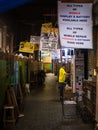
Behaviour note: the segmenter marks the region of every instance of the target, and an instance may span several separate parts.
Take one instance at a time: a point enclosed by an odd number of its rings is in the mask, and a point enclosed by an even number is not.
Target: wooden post
[[[0,28],[0,48],[2,48],[2,28]]]
[[[97,33],[96,31],[97,35],[97,39],[96,40],[97,44],[96,57],[96,110],[95,119],[98,124],[98,27],[97,29]]]
[[[75,55],[73,55],[72,58],[72,76],[71,81],[72,79],[73,92],[74,94],[76,92],[75,83]]]
[[[40,53],[39,59],[41,62],[41,50]]]
[[[60,49],[60,58],[62,64],[62,49]]]
[[[10,53],[13,53],[13,47],[14,35],[15,34],[11,33],[11,42],[9,46],[9,49]]]
[[[7,26],[3,26],[3,37],[2,35],[3,39],[3,47],[2,45],[3,48],[4,53],[6,50],[6,46],[7,36],[6,38],[7,34]]]

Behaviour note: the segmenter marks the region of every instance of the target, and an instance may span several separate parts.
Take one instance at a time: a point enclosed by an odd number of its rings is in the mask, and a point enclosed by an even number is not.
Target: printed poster
[[[43,51],[53,51],[57,49],[58,39],[58,29],[56,28],[52,28],[52,24],[50,24],[46,23],[48,24],[43,24],[41,30],[40,45],[40,50]]]
[[[35,36],[31,35],[30,38],[30,43],[34,44],[34,51],[35,51],[39,50],[40,42],[40,36]]]
[[[92,3],[66,3],[59,1],[58,2],[58,21],[60,37],[60,42],[62,47],[75,48],[82,48],[91,49],[93,48],[92,33]]]

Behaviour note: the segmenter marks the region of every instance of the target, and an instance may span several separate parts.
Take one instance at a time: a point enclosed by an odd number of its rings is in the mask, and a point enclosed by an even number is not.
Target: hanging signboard
[[[33,53],[34,53],[34,44],[29,42],[20,42],[19,51],[20,52]]]
[[[34,43],[35,44],[40,44],[40,36],[35,36],[31,35],[30,38],[30,42]]]
[[[59,1],[58,2],[58,21],[59,27],[60,39],[61,45],[62,47],[75,48],[84,48],[91,49],[93,48],[92,41],[92,3],[66,3]]]
[[[43,24],[41,30],[40,44],[40,50],[43,51],[52,51],[57,49],[58,39],[58,29],[56,28],[52,28],[52,25],[49,23],[50,24],[46,23],[48,24]]]
[[[30,43],[34,44],[34,51],[35,51],[39,50],[40,40],[40,36],[35,36],[31,35],[30,38]]]

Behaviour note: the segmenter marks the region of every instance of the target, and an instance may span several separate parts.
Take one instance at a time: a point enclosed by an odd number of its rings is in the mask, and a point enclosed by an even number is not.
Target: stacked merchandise
[[[83,119],[87,122],[94,122],[95,121],[95,117],[96,103],[96,82],[92,81],[84,80],[83,85],[83,105],[84,105],[83,109],[82,114]]]

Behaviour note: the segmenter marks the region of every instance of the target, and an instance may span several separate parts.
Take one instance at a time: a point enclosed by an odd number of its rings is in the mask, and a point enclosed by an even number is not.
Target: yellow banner
[[[51,32],[52,24],[53,23],[44,23],[43,25],[42,23],[41,33],[50,33]]]
[[[50,22],[51,23],[46,23],[42,24],[42,27],[51,28],[52,27],[52,23]]]
[[[20,42],[19,51],[20,52],[33,53],[34,53],[34,44],[29,42]]]

